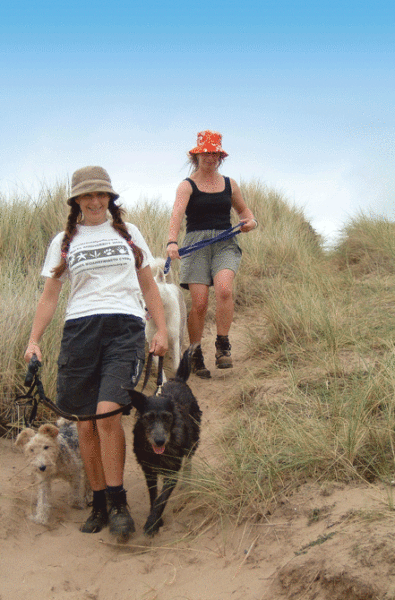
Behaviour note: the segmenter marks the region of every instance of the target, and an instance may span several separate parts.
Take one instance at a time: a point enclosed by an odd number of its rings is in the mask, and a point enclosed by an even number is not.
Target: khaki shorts
[[[231,239],[217,242],[206,246],[188,255],[181,258],[180,275],[180,283],[181,287],[188,289],[190,283],[197,283],[212,286],[215,275],[222,270],[228,269],[236,273],[240,264],[242,252],[236,241],[236,237],[232,237]],[[204,230],[187,233],[181,246],[185,247],[200,241],[216,237],[222,231],[216,230]]]

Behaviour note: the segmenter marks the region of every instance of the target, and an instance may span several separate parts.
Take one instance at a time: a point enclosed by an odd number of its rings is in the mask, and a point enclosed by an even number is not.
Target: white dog
[[[174,283],[174,279],[170,269],[167,275],[164,274],[165,259],[157,257],[151,265],[154,278],[157,284],[164,308],[169,344],[169,348],[172,358],[173,371],[177,371],[182,355],[182,347],[186,331],[187,311],[182,291],[179,286]],[[145,333],[149,345],[155,333],[156,329],[153,319],[147,313],[147,319]]]
[[[38,491],[36,511],[30,517],[35,523],[45,524],[49,521],[51,488],[52,479],[61,478],[69,481],[72,489],[72,506],[76,508],[85,508],[88,489],[84,470],[79,450],[77,427],[72,423],[64,419],[59,419],[56,425],[46,424],[40,426],[37,432],[30,428],[25,429],[20,432],[15,442],[16,446],[23,449],[38,484]]]

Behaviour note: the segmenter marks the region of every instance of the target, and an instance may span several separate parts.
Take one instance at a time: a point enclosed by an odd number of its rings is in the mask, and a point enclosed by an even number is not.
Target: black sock
[[[105,496],[106,491],[105,489],[97,491],[93,491],[93,505],[97,507],[102,507],[106,506],[106,494]]]
[[[107,493],[112,494],[117,494],[125,490],[122,483],[121,485],[117,486],[107,486]]]

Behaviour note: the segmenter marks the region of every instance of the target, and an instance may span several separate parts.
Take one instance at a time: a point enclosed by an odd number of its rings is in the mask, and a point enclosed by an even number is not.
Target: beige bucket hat
[[[97,192],[108,192],[115,201],[120,196],[112,188],[111,180],[106,170],[99,166],[88,166],[78,170],[73,173],[71,187],[71,194],[66,203],[70,206],[77,196],[88,193]]]

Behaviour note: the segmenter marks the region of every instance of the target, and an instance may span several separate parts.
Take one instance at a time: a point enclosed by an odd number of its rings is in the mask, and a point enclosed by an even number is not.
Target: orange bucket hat
[[[224,159],[228,154],[223,150],[221,146],[222,142],[222,136],[220,133],[208,130],[204,130],[206,131],[199,132],[197,136],[197,146],[188,152],[191,154],[197,154],[211,152],[219,152]]]

